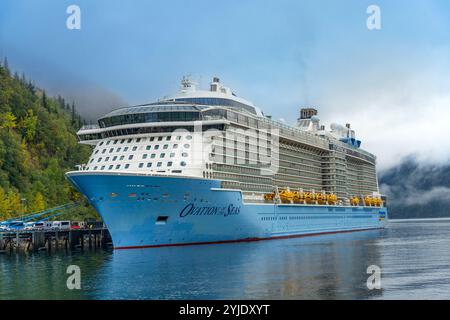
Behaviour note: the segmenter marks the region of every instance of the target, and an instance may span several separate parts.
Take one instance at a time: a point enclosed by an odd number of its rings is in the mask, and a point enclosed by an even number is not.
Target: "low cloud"
[[[443,164],[433,165],[419,161],[418,158],[410,157],[399,165],[384,172],[380,178],[380,191],[389,197],[389,202],[395,206],[422,205],[426,205],[433,202],[444,203],[450,203],[450,165]]]
[[[59,94],[65,98],[69,102],[74,102],[78,111],[82,117],[89,121],[94,122],[99,118],[111,110],[129,105],[125,102],[117,95],[111,91],[99,86],[85,86],[87,87],[63,88],[57,90],[53,90],[49,93],[55,95]]]
[[[450,202],[450,188],[444,187],[435,187],[428,191],[420,191],[416,193],[408,195],[404,200],[406,205],[421,205],[429,203],[433,201]]]

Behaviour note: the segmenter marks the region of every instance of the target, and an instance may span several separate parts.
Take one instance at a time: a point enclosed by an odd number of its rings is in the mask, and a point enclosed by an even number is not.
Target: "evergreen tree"
[[[42,96],[42,104],[44,108],[48,110],[47,96],[46,95],[45,91],[44,89]]]
[[[6,56],[4,59],[3,65],[3,69],[4,68],[8,76],[10,75],[10,71],[7,58]]]
[[[74,102],[72,102],[71,109],[71,122],[74,127],[76,124],[76,115],[75,106]]]

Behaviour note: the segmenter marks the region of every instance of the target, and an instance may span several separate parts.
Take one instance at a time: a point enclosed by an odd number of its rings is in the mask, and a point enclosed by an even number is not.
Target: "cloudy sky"
[[[189,73],[206,88],[212,76],[218,76],[239,95],[252,101],[275,118],[294,123],[301,105],[317,106],[324,124],[350,122],[367,149],[377,155],[380,169],[390,168],[407,155],[414,154],[424,163],[448,161],[450,154],[450,48],[450,2],[446,0],[385,1],[345,0],[274,1],[246,0],[215,1],[203,0],[182,1],[166,0],[162,1],[64,0],[1,0],[0,5],[0,57],[7,56],[12,69],[25,73],[52,94],[61,94],[75,100],[86,116],[96,117],[108,110],[122,105],[149,102],[178,89],[179,79]],[[66,29],[67,6],[77,4],[81,10],[81,30]],[[367,30],[367,6],[377,4],[381,10],[381,30]]]

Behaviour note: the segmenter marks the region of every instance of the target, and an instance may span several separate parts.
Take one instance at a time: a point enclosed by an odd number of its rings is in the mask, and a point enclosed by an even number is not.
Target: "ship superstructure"
[[[98,126],[85,126],[78,133],[80,142],[94,146],[93,152],[87,163],[79,166],[79,170],[67,173],[68,178],[89,200],[99,212],[112,232],[114,244],[118,248],[267,238],[305,234],[377,228],[384,226],[387,211],[378,189],[375,156],[361,149],[361,142],[349,125],[332,124],[329,131],[320,122],[315,108],[302,108],[296,126],[271,119],[252,103],[239,97],[229,88],[222,85],[218,78],[214,78],[208,90],[198,90],[195,83],[188,78],[183,78],[179,93],[165,97],[153,103],[114,110],[98,120]],[[228,233],[214,228],[215,223],[226,229],[217,216],[232,222]],[[214,221],[204,230],[201,226],[204,219]],[[122,216],[117,210],[123,210]]]

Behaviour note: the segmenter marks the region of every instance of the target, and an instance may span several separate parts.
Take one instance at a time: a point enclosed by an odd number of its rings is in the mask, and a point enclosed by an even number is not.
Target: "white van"
[[[67,230],[71,229],[71,222],[69,221],[53,221],[52,223],[52,227],[50,228],[54,229],[63,230]]]

